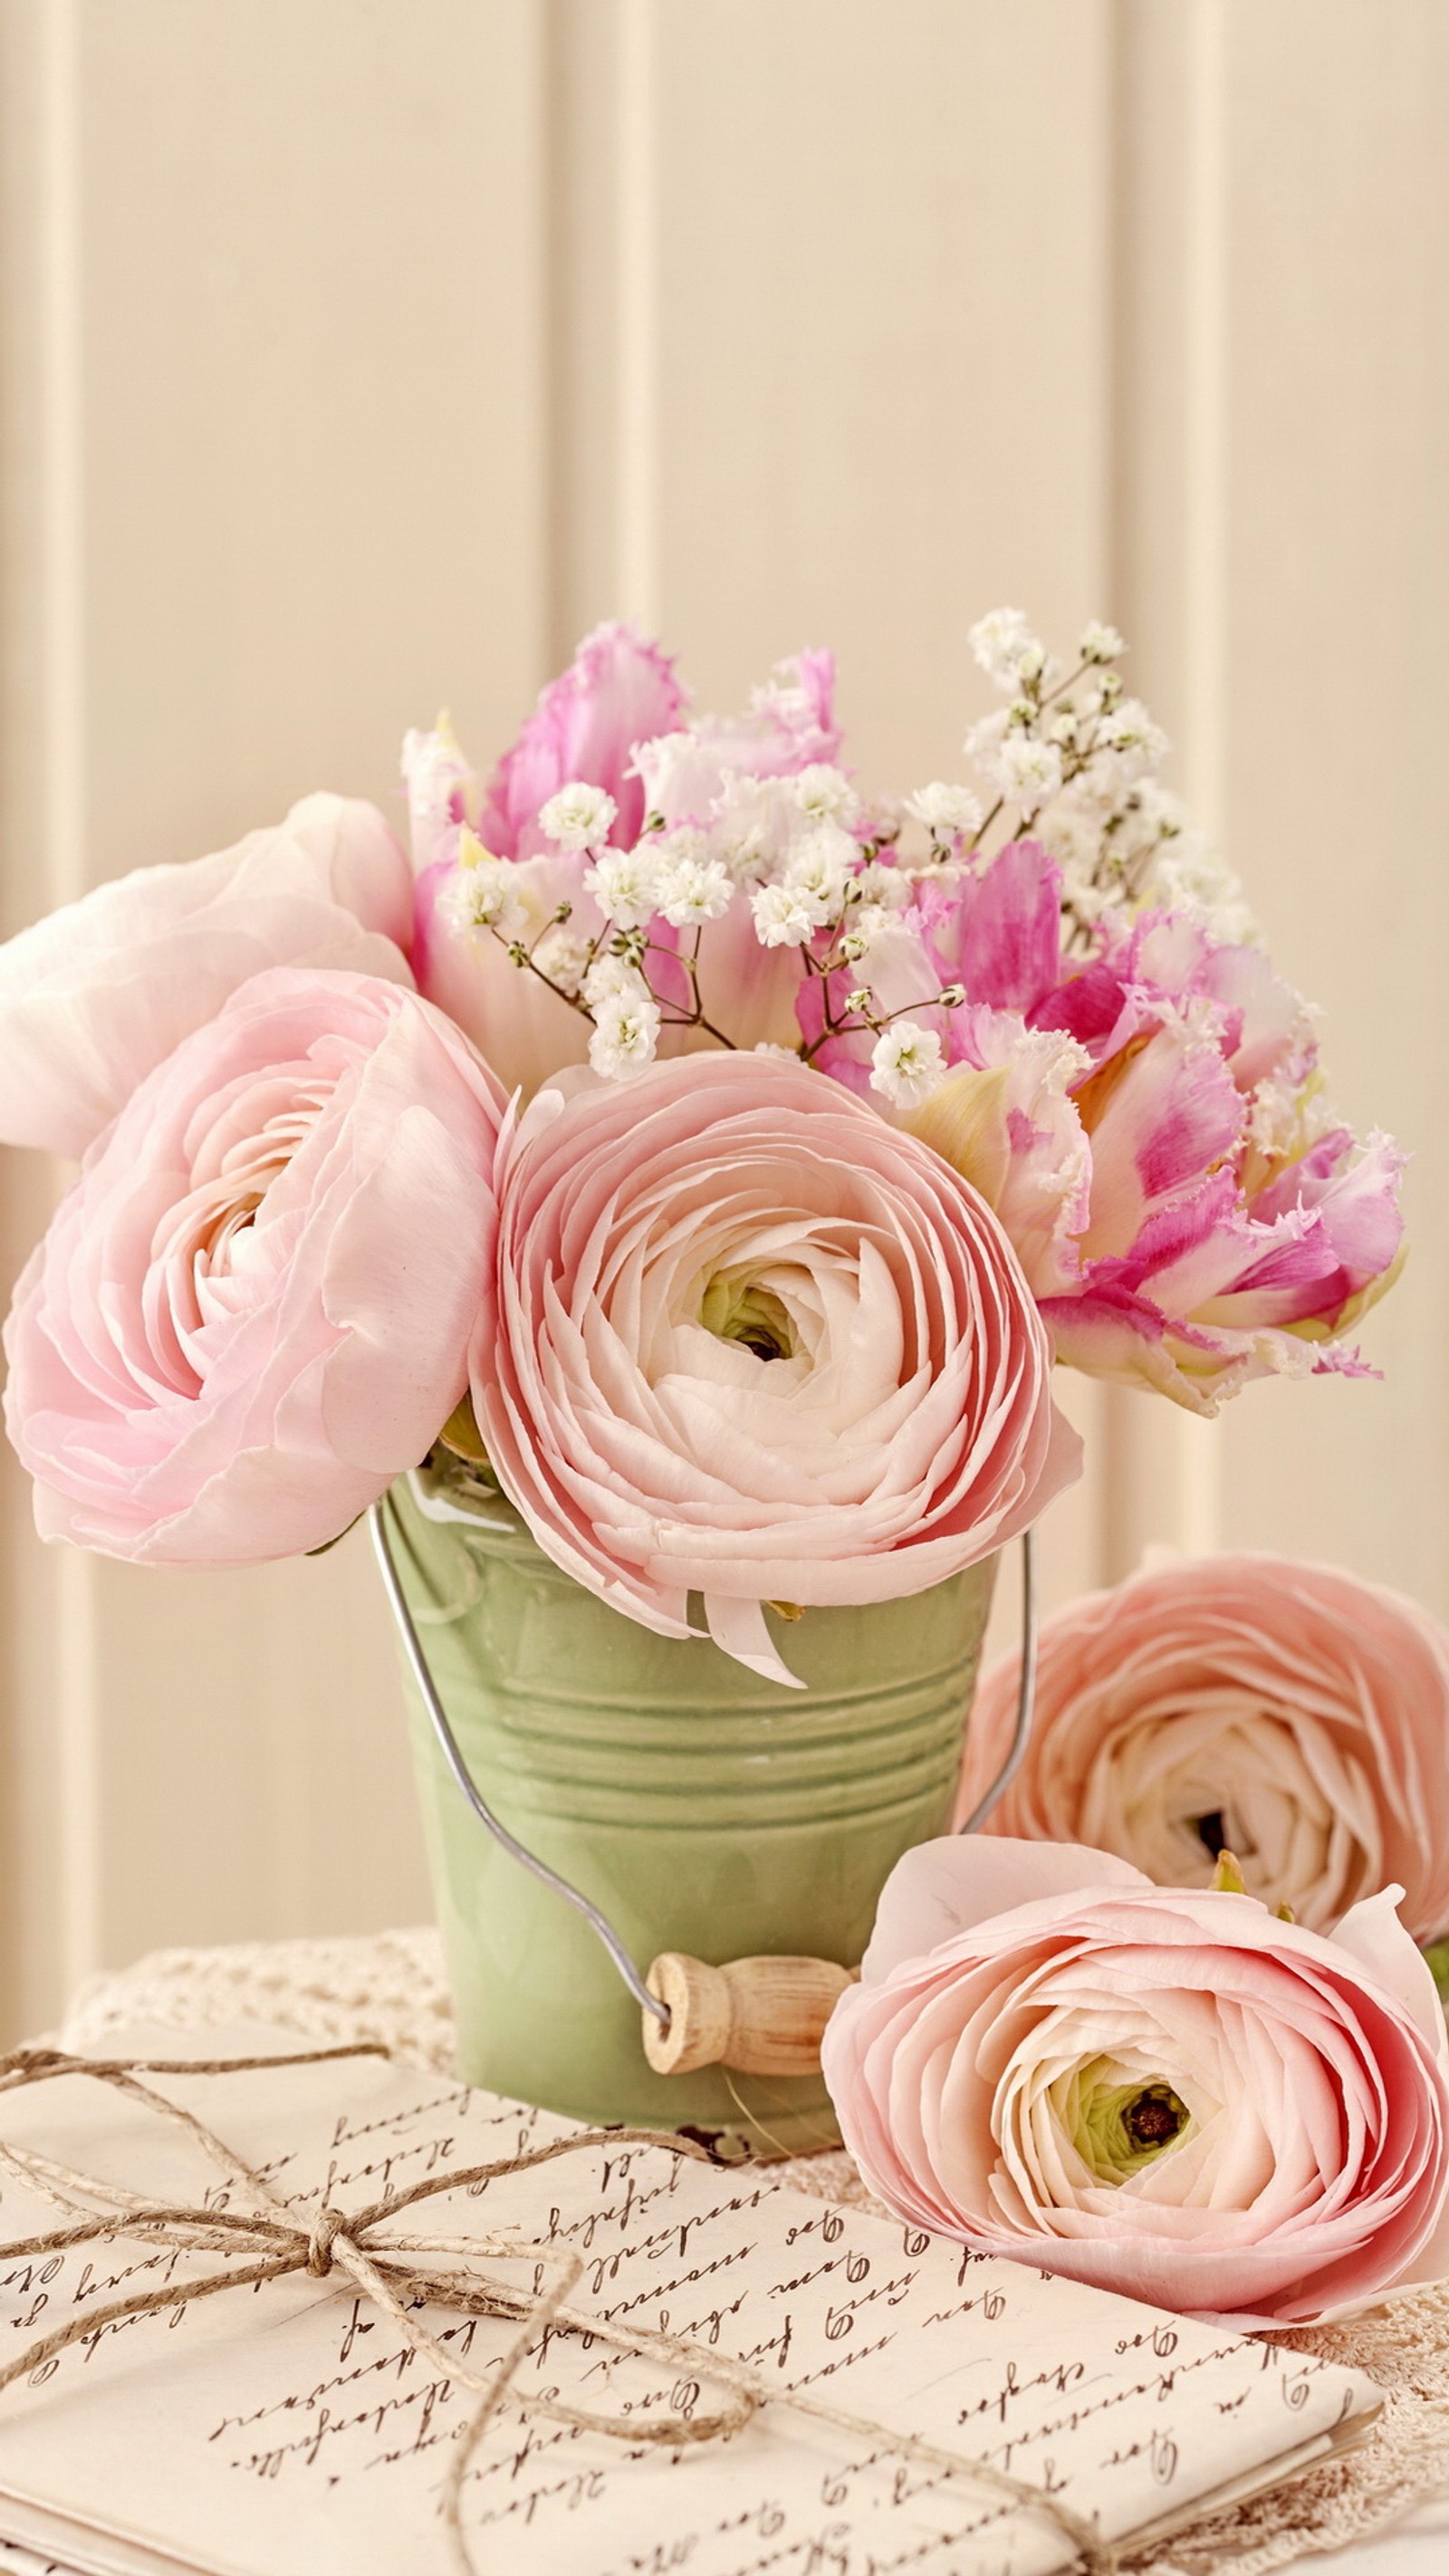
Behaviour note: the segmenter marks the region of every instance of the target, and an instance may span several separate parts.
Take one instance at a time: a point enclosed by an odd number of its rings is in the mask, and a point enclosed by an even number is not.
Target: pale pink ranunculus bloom
[[[475,1407],[494,1469],[548,1554],[579,1581],[660,1635],[690,1636],[689,1593],[703,1595],[710,1633],[730,1655],[781,1682],[790,1680],[764,1620],[762,1603],[867,1603],[917,1593],[1003,1545],[1079,1472],[1080,1444],[1050,1403],[1048,1343],[1017,1261],[985,1203],[938,1158],[797,1062],[733,1052],[655,1066],[624,1087],[566,1074],[530,1106],[510,1147],[500,1182],[499,1313],[482,1315],[469,1360]]]
[[[1339,2315],[1449,2272],[1449,2044],[1433,1980],[1385,1892],[1352,1908],[1332,1938],[1279,1920],[1251,1896],[1155,1887],[1124,1861],[1089,1849],[958,1835],[910,1851],[888,1880],[859,1984],[842,1995],[825,2033],[821,2062],[844,2137],[868,2186],[898,2217],[976,2249],[1242,2329],[1306,2325]]]
[[[255,830],[229,849],[195,861],[138,869],[49,914],[0,948],[0,1139],[78,1158],[111,1121],[147,1074],[248,979],[271,966],[292,964],[344,969],[406,984],[412,981],[404,954],[411,933],[411,888],[407,859],[377,808],[363,801],[318,791],[293,805],[282,824]]]
[[[428,1003],[398,984],[343,972],[281,968],[257,976],[150,1074],[90,1155],[19,1282],[6,1329],[6,1428],[33,1479],[40,1534],[148,1563],[216,1568],[295,1554],[332,1540],[429,1446],[466,1387],[466,1347],[492,1255],[496,1217],[492,1174],[503,1096],[467,1041]]]
[[[1449,1933],[1449,1635],[1409,1600],[1338,1569],[1243,1552],[1166,1563],[1063,1607],[1043,1624],[1033,1727],[1024,1763],[985,1826],[986,1833],[1090,1844],[1116,1853],[1162,1884],[1209,1884],[1219,1847],[1236,1855],[1250,1891],[1270,1905],[1287,1903],[1308,1927],[1328,1932],[1352,1905],[1394,1881],[1404,1887],[1403,1920],[1420,1941]],[[981,1679],[970,1717],[957,1817],[966,1817],[1001,1766],[1015,1722],[1020,1658],[1008,1654]]]

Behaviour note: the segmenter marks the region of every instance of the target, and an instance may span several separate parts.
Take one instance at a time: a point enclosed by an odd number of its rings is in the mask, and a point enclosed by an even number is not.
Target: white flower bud
[[[1060,792],[1063,776],[1062,755],[1058,747],[1025,733],[1009,733],[1001,744],[995,760],[995,772],[1003,793],[1018,800],[1026,817],[1033,814]]]
[[[619,995],[647,1000],[651,998],[647,983],[639,969],[629,958],[615,953],[605,953],[595,958],[585,974],[582,985],[582,997],[590,1008],[595,1008],[606,999]]]
[[[1115,627],[1102,621],[1092,620],[1085,627],[1080,638],[1079,653],[1082,661],[1093,664],[1111,663],[1125,651],[1124,640]]]
[[[721,861],[711,853],[707,834],[684,826],[656,844],[656,908],[674,928],[687,928],[720,918],[728,910],[733,891],[731,877]]]
[[[589,940],[562,924],[556,924],[547,929],[532,951],[533,964],[570,1000],[579,998],[589,966]]]

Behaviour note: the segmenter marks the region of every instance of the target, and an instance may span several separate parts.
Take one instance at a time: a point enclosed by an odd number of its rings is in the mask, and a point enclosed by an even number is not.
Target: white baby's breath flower
[[[469,833],[464,832],[460,862],[448,880],[439,906],[448,929],[456,936],[491,930],[507,941],[521,936],[529,926],[528,910],[519,893],[514,866],[489,854]]]
[[[852,910],[848,917],[848,926],[841,941],[841,952],[847,961],[854,963],[866,958],[884,932],[890,930],[895,920],[893,912],[880,903],[864,903]]]
[[[819,924],[839,914],[846,901],[846,891],[859,850],[851,835],[828,820],[812,827],[791,847],[785,865],[783,883],[817,905],[816,919]]]
[[[674,928],[694,927],[721,917],[728,909],[734,891],[730,875],[720,860],[712,854],[708,835],[692,827],[680,827],[655,844],[656,908]]]
[[[1167,735],[1153,720],[1141,700],[1124,697],[1116,707],[1104,712],[1098,725],[1097,740],[1100,745],[1115,752],[1137,754],[1141,768],[1156,768],[1169,748]]]
[[[1000,689],[1013,693],[1021,683],[1026,665],[1038,654],[1045,661],[1044,649],[1029,628],[1024,614],[1015,608],[1000,608],[987,613],[970,628],[968,639],[975,660]]]
[[[979,827],[983,816],[980,801],[968,787],[936,780],[916,791],[906,802],[906,810],[936,837],[948,838],[973,832]]]
[[[544,803],[539,812],[539,826],[554,843],[566,849],[581,850],[604,842],[617,813],[616,801],[605,790],[583,781],[569,782]]]
[[[789,798],[787,780],[740,773],[728,775],[714,806],[713,845],[736,884],[747,884],[765,877],[782,859],[799,814]]]
[[[757,940],[766,947],[807,945],[824,916],[815,900],[807,891],[782,883],[773,883],[759,888],[749,897]]]
[[[626,1080],[645,1069],[654,1059],[661,1019],[658,1005],[647,992],[640,994],[618,991],[606,995],[594,1008],[596,1021],[589,1040],[589,1061],[594,1071],[610,1080]]]
[[[946,1067],[940,1036],[909,1020],[897,1021],[881,1033],[873,1049],[870,1084],[896,1108],[916,1108],[928,1099],[944,1079]]]
[[[563,923],[556,923],[546,930],[532,950],[533,963],[558,989],[572,1000],[580,996],[589,966],[590,941]]]
[[[1063,771],[1061,749],[1026,732],[1010,731],[1002,741],[995,757],[995,773],[1003,793],[1016,799],[1028,817],[1048,802],[1061,790]]]
[[[607,999],[620,996],[646,1000],[651,998],[647,982],[637,966],[627,958],[610,951],[597,956],[584,975],[581,995],[590,1008],[595,1008]]]
[[[894,913],[907,906],[913,899],[914,887],[910,874],[903,868],[876,861],[868,861],[855,872],[853,885],[860,903],[877,905]]]
[[[1262,932],[1244,896],[1240,880],[1200,834],[1187,830],[1160,843],[1143,890],[1144,901],[1153,907],[1189,913],[1215,938],[1228,945],[1257,944]]]
[[[789,782],[789,790],[800,811],[812,820],[828,820],[847,826],[857,818],[860,802],[855,786],[842,770],[829,763],[811,763],[802,768]]]
[[[1009,710],[1003,708],[995,710],[972,725],[965,736],[962,747],[967,757],[989,775],[993,774],[996,759],[1011,722]]]
[[[585,890],[592,894],[605,916],[621,928],[639,928],[648,922],[658,908],[656,853],[653,846],[643,843],[628,851],[608,849],[601,851],[584,877]]]
[[[864,842],[886,847],[899,839],[905,818],[905,801],[898,795],[883,793],[862,801],[855,822],[856,834]]]
[[[760,1056],[772,1059],[799,1062],[800,1050],[769,1041],[758,1041],[750,1051]]]
[[[1082,661],[1094,664],[1107,664],[1118,658],[1125,649],[1124,640],[1116,628],[1110,624],[1099,620],[1090,620],[1083,630],[1079,644],[1079,654]]]

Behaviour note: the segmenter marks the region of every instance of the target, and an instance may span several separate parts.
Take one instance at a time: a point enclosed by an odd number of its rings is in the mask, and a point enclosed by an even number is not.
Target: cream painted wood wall
[[[854,758],[881,782],[940,774],[984,696],[964,639],[980,608],[1010,599],[1059,638],[1104,612],[1135,640],[1134,676],[1178,743],[1176,775],[1240,864],[1284,966],[1322,1005],[1342,1105],[1412,1146],[1413,1263],[1369,1335],[1386,1383],[1252,1389],[1218,1429],[1130,1396],[1069,1389],[1092,1465],[1045,1533],[1053,1596],[1119,1574],[1146,1543],[1267,1545],[1337,1557],[1448,1610],[1445,1338],[1449,1101],[1442,1003],[1449,908],[1443,755],[1449,584],[1449,203],[1449,11],[1442,0],[83,0],[79,0],[0,0],[4,928],[114,872],[219,846],[319,783],[393,799],[400,733],[446,702],[471,746],[500,746],[579,630],[621,609],[663,627],[705,702],[729,703],[783,651],[833,641]],[[4,1489],[3,2021],[36,2027],[79,1975],[153,1945],[373,1926],[426,1911],[388,1634],[358,1539],[325,1561],[212,1579],[158,1576],[39,1548],[13,1464]],[[5,1265],[24,1258],[55,1177],[16,1159],[4,1182]]]

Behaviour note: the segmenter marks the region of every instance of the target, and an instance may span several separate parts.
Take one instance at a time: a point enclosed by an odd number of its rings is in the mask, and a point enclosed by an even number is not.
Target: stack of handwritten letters
[[[771,2394],[741,2431],[707,2442],[646,2448],[526,2410],[530,2391],[612,2414],[710,2405],[709,2388],[579,2333],[544,2335],[473,2453],[458,2499],[468,2555],[498,2576],[1048,2576],[1081,2561],[1070,2518],[1112,2541],[1149,2539],[1218,2502],[1256,2492],[1357,2439],[1377,2408],[1370,2384],[1337,2366],[982,2258],[876,2217],[802,2196],[759,2167],[725,2170],[648,2146],[607,2143],[415,2207],[429,2229],[569,2245],[585,2262],[570,2299],[601,2318],[745,2361]],[[0,2394],[0,2576],[52,2566],[107,2576],[449,2576],[459,2562],[444,2508],[447,2473],[476,2402],[408,2346],[395,2321],[335,2272],[259,2282],[100,2330]],[[289,2210],[356,2208],[422,2176],[513,2157],[566,2132],[568,2124],[375,2057],[150,2081],[227,2140]],[[98,2084],[69,2076],[0,2098],[0,2134],[9,2145],[171,2204],[226,2196],[189,2139]],[[0,2353],[6,2361],[70,2319],[138,2290],[218,2270],[217,2255],[110,2238],[0,2265]],[[483,2372],[518,2339],[517,2325],[436,2305],[425,2316],[435,2341]],[[118,2054],[221,2056],[296,2043],[244,2027],[179,2044],[175,2033],[130,2033]],[[8,2171],[0,2179],[0,2236],[8,2243],[66,2223],[52,2201]],[[974,2460],[1062,2506],[1060,2517],[971,2475]],[[855,2430],[790,2406],[791,2392],[851,2416]],[[911,2455],[911,2438],[964,2465]]]

